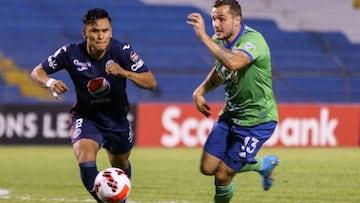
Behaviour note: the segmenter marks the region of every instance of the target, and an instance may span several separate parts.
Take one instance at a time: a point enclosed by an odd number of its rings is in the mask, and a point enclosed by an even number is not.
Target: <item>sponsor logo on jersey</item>
[[[48,64],[50,68],[55,69],[56,69],[56,68],[58,64],[56,63],[56,59],[57,57],[62,51],[65,52],[67,51],[66,46],[62,46],[64,47],[59,48],[53,55],[48,57]]]
[[[144,64],[144,62],[135,51],[133,51],[130,53],[130,57],[131,61],[135,62],[134,63],[131,67],[131,70],[136,71],[141,68]]]
[[[251,50],[256,49],[256,46],[251,42],[246,42],[245,47],[246,49]]]
[[[112,60],[108,60],[106,63],[105,67],[107,68],[108,66],[114,63],[116,63]]]
[[[85,62],[80,62],[79,60],[75,59],[74,61],[73,59],[73,64],[77,66],[77,70],[81,72],[82,71],[89,70],[87,69],[91,67],[91,63],[89,61]]]
[[[223,66],[224,65],[219,64],[219,65],[216,69],[217,72],[220,77],[224,80],[229,80],[235,78],[237,75],[237,71],[233,70],[230,70]]]
[[[130,49],[130,45],[126,44],[128,45],[124,45],[122,49],[123,50]]]
[[[56,69],[57,65],[55,57],[51,56],[49,56],[47,62],[48,60],[48,64],[50,68],[55,69]]]
[[[75,120],[75,124],[73,125],[74,129],[73,129],[71,137],[73,138],[71,139],[74,139],[78,137],[81,133],[82,132],[81,128],[83,127],[83,118],[80,118]]]
[[[77,128],[75,129],[74,130],[72,135],[72,139],[74,139],[78,137],[81,133],[81,129]]]
[[[110,83],[103,77],[99,77],[94,79],[93,79],[89,81],[87,85],[88,91],[90,94],[96,98],[100,98],[104,97],[109,94],[110,90]]]

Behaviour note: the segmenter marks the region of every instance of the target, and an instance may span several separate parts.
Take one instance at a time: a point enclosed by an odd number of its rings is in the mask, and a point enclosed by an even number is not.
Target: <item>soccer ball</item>
[[[95,179],[94,185],[95,191],[98,197],[103,201],[107,203],[118,203],[126,199],[129,195],[131,189],[131,185],[130,180],[124,171],[118,168],[111,167],[113,168],[108,168],[103,170],[99,172]]]

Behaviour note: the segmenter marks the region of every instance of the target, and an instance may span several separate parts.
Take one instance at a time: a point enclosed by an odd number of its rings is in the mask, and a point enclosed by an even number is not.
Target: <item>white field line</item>
[[[34,198],[29,195],[19,196],[14,196],[10,195],[10,191],[2,188],[0,188],[0,202],[3,198],[3,200],[10,199],[14,199],[24,201],[28,201],[47,202],[95,202],[95,200],[91,199],[76,199],[58,198]],[[181,202],[172,201],[168,202],[153,202],[156,203],[189,203],[187,202]],[[142,203],[140,202],[139,202],[128,200],[127,203]]]

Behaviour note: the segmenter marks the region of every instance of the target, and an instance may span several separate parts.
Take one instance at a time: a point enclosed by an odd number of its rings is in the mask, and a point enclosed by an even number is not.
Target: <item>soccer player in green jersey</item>
[[[193,100],[198,110],[207,117],[210,116],[210,108],[204,96],[208,92],[223,84],[225,91],[225,105],[217,121],[214,125],[205,144],[201,159],[200,171],[205,175],[211,175],[215,177],[215,190],[214,203],[226,203],[231,201],[234,189],[233,178],[238,172],[256,171],[261,175],[263,189],[268,190],[272,186],[273,180],[271,173],[279,161],[277,155],[270,155],[263,157],[256,156],[262,146],[272,135],[278,122],[278,114],[276,101],[272,88],[271,60],[269,48],[262,34],[243,23],[241,7],[236,0],[215,0],[211,14],[212,23],[215,34],[212,38],[207,35],[203,18],[200,13],[192,13],[188,15],[187,24],[193,26],[195,34],[208,49],[215,58],[215,65],[206,78],[193,92]]]

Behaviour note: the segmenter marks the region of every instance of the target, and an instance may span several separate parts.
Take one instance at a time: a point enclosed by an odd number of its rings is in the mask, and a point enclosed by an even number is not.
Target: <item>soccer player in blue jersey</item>
[[[71,135],[73,150],[79,165],[82,183],[89,192],[98,202],[102,202],[95,194],[93,186],[95,178],[98,173],[96,158],[98,152],[101,147],[106,149],[111,166],[121,168],[131,177],[131,166],[129,160],[129,156],[134,144],[133,133],[127,117],[129,106],[126,90],[126,84],[127,78],[141,88],[152,90],[156,89],[157,83],[154,76],[137,53],[132,49],[131,45],[112,38],[112,32],[111,19],[106,10],[98,8],[87,11],[83,18],[83,41],[63,46],[34,68],[30,76],[42,87],[49,88],[56,99],[60,100],[60,95],[68,91],[68,86],[63,81],[48,77],[49,75],[65,69],[72,79],[76,92],[76,101],[71,110]]]
[[[215,177],[215,188],[214,203],[228,203],[232,199],[234,188],[233,179],[238,172],[256,171],[261,175],[263,189],[268,190],[272,186],[273,180],[271,173],[279,161],[276,155],[271,155],[260,158],[256,156],[264,142],[269,139],[276,127],[278,120],[278,114],[276,101],[272,88],[271,62],[269,48],[261,33],[242,23],[242,16],[241,7],[236,0],[215,0],[211,14],[213,28],[215,33],[213,37],[207,35],[203,18],[199,13],[189,13],[187,23],[193,27],[196,35],[216,59],[214,66],[206,78],[193,92],[193,100],[198,110],[207,117],[210,116],[210,108],[204,96],[208,92],[223,84],[225,92],[225,105],[217,121],[214,125],[205,144],[201,160],[200,170],[205,175],[211,175]]]

